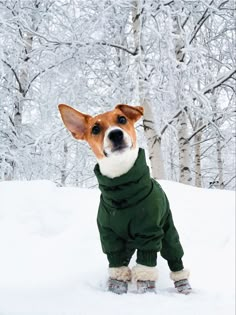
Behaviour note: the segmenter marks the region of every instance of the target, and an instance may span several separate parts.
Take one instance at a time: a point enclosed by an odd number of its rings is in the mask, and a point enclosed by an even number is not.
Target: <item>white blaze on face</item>
[[[109,157],[112,155],[119,155],[123,153],[127,150],[131,150],[133,147],[133,142],[131,138],[128,133],[121,128],[114,126],[116,127],[111,127],[106,130],[104,137],[103,146],[103,150],[107,157]],[[121,131],[123,135],[122,142],[116,149],[116,145],[115,144],[109,137],[110,133],[116,131]]]

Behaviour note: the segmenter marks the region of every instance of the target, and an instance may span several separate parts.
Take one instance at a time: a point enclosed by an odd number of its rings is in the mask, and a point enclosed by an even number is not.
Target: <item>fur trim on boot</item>
[[[109,268],[109,275],[111,279],[119,280],[124,282],[132,280],[131,279],[131,271],[129,267],[123,266],[121,267],[115,267]]]
[[[189,270],[185,269],[183,269],[183,270],[175,272],[171,272],[170,275],[171,280],[175,281],[174,282],[186,279],[188,279],[190,274]]]
[[[138,264],[132,268],[132,280],[136,282],[137,281],[156,281],[158,277],[158,275],[156,267],[152,267],[146,266],[139,264]]]

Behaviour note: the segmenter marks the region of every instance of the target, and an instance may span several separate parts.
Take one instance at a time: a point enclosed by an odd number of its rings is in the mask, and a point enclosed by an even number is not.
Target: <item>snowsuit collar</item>
[[[149,194],[152,188],[152,181],[150,177],[149,167],[147,166],[145,156],[145,151],[140,148],[139,151],[138,156],[133,167],[125,174],[118,177],[112,179],[108,177],[101,174],[98,163],[95,167],[94,171],[99,183],[99,188],[102,194],[101,197],[102,201],[110,208],[117,209],[123,209],[135,206]]]

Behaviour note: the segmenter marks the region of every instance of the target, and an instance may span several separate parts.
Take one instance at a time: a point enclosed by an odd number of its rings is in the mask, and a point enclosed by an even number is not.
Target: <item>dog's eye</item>
[[[127,121],[126,117],[122,116],[118,116],[118,123],[122,124],[126,124],[127,122]]]
[[[100,133],[101,131],[101,127],[98,125],[94,125],[92,129],[92,134],[96,135]]]

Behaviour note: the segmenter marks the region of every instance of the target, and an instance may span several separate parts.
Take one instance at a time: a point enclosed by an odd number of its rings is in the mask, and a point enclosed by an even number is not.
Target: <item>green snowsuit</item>
[[[107,255],[110,267],[128,266],[131,258],[135,250],[137,250],[137,263],[148,266],[156,266],[157,252],[160,252],[163,258],[167,259],[170,271],[179,271],[184,268],[182,262],[183,250],[179,240],[178,233],[173,222],[168,200],[160,185],[156,181],[150,177],[149,169],[146,162],[144,149],[139,149],[138,157],[133,167],[125,174],[112,179],[101,175],[98,163],[95,167],[94,171],[99,183],[101,194],[97,220],[103,252]]]

